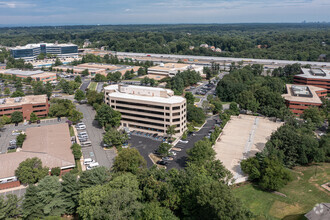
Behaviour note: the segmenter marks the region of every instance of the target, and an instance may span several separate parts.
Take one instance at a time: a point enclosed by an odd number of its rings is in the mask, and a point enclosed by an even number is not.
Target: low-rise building
[[[2,70],[6,69],[6,64],[0,63],[0,70]]]
[[[19,186],[21,184],[15,174],[15,170],[18,168],[19,164],[29,158],[37,157],[42,160],[42,165],[47,167],[51,170],[52,168],[59,167],[61,170],[61,174],[68,172],[75,167],[75,160],[70,148],[71,146],[71,139],[67,122],[60,124],[50,125],[39,127],[26,128],[26,139],[23,143],[22,149],[16,152],[4,154],[0,154],[1,169],[0,170],[0,190]]]
[[[38,117],[45,117],[47,116],[49,112],[49,108],[48,99],[46,95],[32,95],[28,96],[12,98],[6,98],[0,99],[0,117],[4,116],[5,115],[11,118],[11,114],[16,111],[22,112],[24,121],[25,120],[30,120],[30,115],[33,111]]]
[[[168,89],[138,86],[115,84],[117,85],[111,85],[104,88],[105,94],[105,103],[122,114],[121,125],[130,129],[131,130],[138,130],[146,132],[166,134],[168,127],[175,125],[176,127],[175,131],[178,136],[186,130],[186,99],[180,96],[175,96],[173,91]]]
[[[287,84],[286,86],[287,92],[288,93],[281,96],[285,99],[286,104],[291,111],[296,115],[301,115],[305,109],[306,109],[313,106],[319,107],[323,104],[322,103],[321,97],[325,97],[327,94],[327,90],[319,87],[306,85],[297,85]]]
[[[70,66],[62,65],[64,66],[59,66],[53,67],[53,70],[66,72],[71,71],[73,71],[73,74],[80,74],[87,69],[89,74],[89,75],[94,76],[97,74],[105,75],[106,77],[106,73],[105,69],[95,68],[86,67],[76,66]]]
[[[329,94],[330,92],[330,70],[321,69],[313,68],[309,69],[303,68],[301,70],[301,74],[295,75],[294,78],[294,83],[296,84],[307,85],[311,85],[319,87],[326,89]]]
[[[30,77],[35,81],[42,81],[43,83],[56,81],[56,73],[50,72],[46,72],[39,70],[24,70],[12,69],[8,69],[10,70],[0,71],[0,73],[1,73],[5,75],[14,75],[20,78],[26,78]]]
[[[158,66],[149,67],[148,70],[148,74],[154,75],[167,76],[173,77],[174,76],[180,71],[181,72],[187,70],[193,70],[202,74],[203,72],[203,66],[198,66],[194,64],[178,63],[165,63],[167,64],[162,63]]]

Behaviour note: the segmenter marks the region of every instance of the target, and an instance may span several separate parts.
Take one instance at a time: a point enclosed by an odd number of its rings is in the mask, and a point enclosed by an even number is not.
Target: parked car
[[[94,160],[90,158],[86,158],[85,160],[84,158],[84,165],[88,165],[96,161],[94,161]]]
[[[97,162],[92,162],[94,163],[90,163],[89,166],[88,165],[86,169],[89,170],[90,170],[99,166],[99,163]]]
[[[179,140],[180,143],[184,143],[185,144],[189,142],[186,140]]]
[[[90,146],[92,145],[91,141],[83,141],[85,142],[81,142],[81,146],[83,147]]]
[[[158,163],[157,164],[161,165],[165,165],[164,166],[168,164],[166,161],[161,160],[156,162]]]
[[[13,130],[12,133],[13,136],[20,135],[18,134],[24,133],[22,131],[18,130]]]
[[[165,161],[169,161],[170,159],[170,157],[163,157],[162,160]]]
[[[15,145],[11,145],[13,146],[10,146],[6,149],[8,150],[12,150],[17,148],[17,146]]]
[[[86,126],[85,125],[81,125],[77,127],[76,126],[77,130],[85,130],[86,128]]]
[[[178,154],[174,151],[170,151],[169,154],[173,156],[176,156]]]

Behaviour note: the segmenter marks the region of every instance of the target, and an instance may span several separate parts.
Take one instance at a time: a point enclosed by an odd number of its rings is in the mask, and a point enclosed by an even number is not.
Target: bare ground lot
[[[272,132],[276,131],[283,123],[270,121],[268,118],[245,115],[240,115],[238,116],[232,116],[230,121],[228,122],[213,149],[216,151],[216,158],[223,162],[224,166],[233,173],[236,182],[241,182],[244,178],[239,165],[241,160],[245,158],[252,157],[256,153],[261,151],[264,147]]]

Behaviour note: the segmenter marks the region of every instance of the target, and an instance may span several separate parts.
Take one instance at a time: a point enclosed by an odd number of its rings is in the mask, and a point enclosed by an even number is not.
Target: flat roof
[[[304,85],[304,87],[307,87],[312,96],[311,97],[297,96],[293,90],[292,87],[298,87],[297,85],[287,84],[286,83],[287,94],[283,94],[282,96],[285,100],[297,102],[313,103],[318,104],[322,104],[322,102],[318,95],[315,93],[318,91],[325,90],[327,90],[319,87],[307,85]]]
[[[311,69],[303,68],[301,69],[303,73],[301,74],[295,75],[295,76],[304,78],[319,79],[330,79],[330,70],[322,69]],[[322,73],[322,71],[325,75],[324,76],[317,74],[319,75],[313,75],[312,72],[317,73]]]
[[[19,106],[25,104],[33,104],[46,103],[47,99],[47,95],[29,95],[31,96],[26,96],[13,98],[9,98],[1,99],[1,101],[0,103],[2,103],[4,104],[0,104],[0,108],[5,107],[15,106]]]
[[[172,70],[185,68],[189,66],[191,66],[191,64],[177,63],[168,63],[164,64],[160,64],[159,66],[154,66],[147,69],[149,70]]]
[[[44,71],[38,70],[24,70],[14,69],[10,69],[8,70],[7,70],[3,73],[6,74],[17,75],[26,76],[30,76],[38,74],[44,73]]]
[[[32,49],[38,47],[40,47],[40,45],[46,45],[46,47],[53,46],[63,47],[70,46],[78,46],[76,45],[71,43],[63,44],[47,43],[40,43],[36,44],[29,44],[22,46],[17,46],[10,49]]]
[[[121,92],[118,91],[118,84],[114,85],[111,85],[104,87],[104,90],[115,90],[115,92],[109,93],[108,97],[127,99],[135,100],[140,101],[144,101],[156,103],[167,104],[176,104],[181,103],[185,101],[185,98],[184,98],[180,96],[174,96],[176,95],[166,97],[154,96],[143,95],[133,94]],[[142,86],[125,85],[124,87],[127,87],[132,89],[141,90],[145,89],[146,91],[163,92],[169,93],[171,94],[174,92],[171,90],[162,88],[158,88]]]
[[[29,158],[37,157],[41,159],[43,166],[46,166],[50,168],[58,167],[75,166],[75,161],[73,155],[70,148],[71,146],[71,141],[68,124],[66,123],[62,123],[60,124],[43,126],[39,127],[26,128],[26,139],[23,144],[21,151],[17,152],[10,153],[4,154],[0,154],[0,179],[2,178],[15,177],[15,171],[21,162]]]

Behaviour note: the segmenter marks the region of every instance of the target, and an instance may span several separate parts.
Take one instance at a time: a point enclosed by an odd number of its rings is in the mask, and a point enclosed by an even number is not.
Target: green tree
[[[8,124],[11,123],[11,119],[9,117],[5,115],[3,115],[1,119],[1,120],[4,124]]]
[[[76,76],[75,76],[74,80],[76,83],[80,83],[81,85],[82,81],[82,80],[80,76],[78,75]]]
[[[64,64],[58,59],[60,58],[56,58],[54,65],[55,66],[59,66]]]
[[[68,119],[74,123],[76,123],[82,120],[80,119],[83,119],[83,113],[82,113],[75,109],[72,109],[69,113]]]
[[[147,72],[145,68],[141,67],[138,69],[138,76],[142,76],[147,74]]]
[[[105,104],[102,104],[100,108],[97,111],[95,118],[100,124],[101,126],[106,127],[106,125],[109,125],[113,127],[118,127],[120,124],[121,116],[120,112],[114,110],[109,106]]]
[[[16,89],[16,91],[12,93],[11,97],[21,97],[25,96],[24,92],[20,91],[17,91]]]
[[[61,183],[62,187],[62,191],[65,207],[65,213],[68,214],[72,214],[76,213],[76,211],[78,204],[78,198],[80,190],[78,182],[77,176],[71,173],[66,173],[66,174],[62,176],[62,181]]]
[[[119,82],[122,76],[121,72],[117,71],[113,73],[108,73],[107,77],[109,81],[118,82]]]
[[[194,96],[191,92],[186,92],[185,95],[186,101],[187,99],[187,104],[194,104],[195,97]]]
[[[96,74],[94,78],[94,81],[97,82],[102,82],[107,81],[107,80],[106,76],[100,74]]]
[[[23,217],[27,219],[43,218],[47,216],[60,216],[65,213],[65,201],[63,197],[62,190],[62,186],[57,176],[47,176],[39,182],[37,186],[31,185],[27,188],[27,191],[25,195],[25,198],[22,205],[23,209]]]
[[[16,144],[18,147],[22,147],[23,143],[26,138],[26,134],[20,133],[16,138]]]
[[[30,117],[30,121],[33,123],[37,121],[38,120],[38,116],[33,112],[31,112]]]
[[[111,146],[120,147],[127,141],[128,137],[125,131],[121,130],[122,131],[119,131],[115,128],[109,127],[111,128],[107,131],[106,132],[103,137],[103,142],[108,145]]]
[[[109,182],[110,178],[111,178],[109,170],[105,167],[101,166],[102,167],[97,167],[91,170],[86,171],[81,174],[78,184],[80,189],[89,188],[96,185],[102,185],[108,182]]]
[[[177,132],[175,131],[176,125],[170,125],[172,126],[168,126],[166,132],[169,136],[170,134],[170,138],[171,137]]]
[[[42,163],[40,159],[36,157],[32,158],[29,158],[19,164],[19,165],[15,172],[15,176],[17,176],[20,182],[24,184],[32,184],[36,183],[43,178],[48,175],[49,170],[50,169],[46,167],[42,167]]]
[[[319,111],[318,107],[310,107],[306,109],[305,109],[302,115],[302,117],[305,121],[306,120],[310,119],[316,126],[320,126],[323,123],[324,119],[322,115],[320,109]]]
[[[7,95],[11,94],[10,93],[10,90],[7,86],[4,90],[4,94]]]
[[[250,91],[244,90],[246,91],[241,92],[238,96],[236,100],[237,102],[243,110],[244,109],[249,110],[253,112],[256,112],[259,106],[259,105],[254,96],[252,92]]]
[[[75,96],[74,98],[79,102],[84,99],[86,98],[85,94],[82,90],[78,89],[77,91],[76,89]]]
[[[193,148],[187,150],[188,158],[189,161],[196,164],[201,165],[202,165],[208,161],[211,161],[215,159],[215,151],[213,150],[211,142],[207,140],[200,140],[195,143]]]
[[[81,74],[81,75],[86,76],[90,75],[89,74],[89,73],[88,69],[86,69],[82,71]]]
[[[89,105],[93,106],[95,104],[101,105],[103,103],[104,97],[104,93],[100,92],[100,93],[95,92],[97,91],[90,90],[88,91],[87,92],[87,93],[86,97]]]
[[[201,125],[202,124],[205,122],[206,117],[202,109],[190,104],[188,104],[187,107],[187,120],[190,122],[196,122],[196,123]]]
[[[171,145],[167,143],[161,143],[158,147],[157,152],[158,154],[164,157],[168,156],[169,155],[169,151],[171,147]]]
[[[60,176],[61,172],[61,171],[60,167],[55,167],[51,169],[51,175],[56,176]]]
[[[142,156],[140,154],[137,149],[133,148],[127,148],[121,150],[115,160],[113,167],[114,171],[119,172],[123,171],[124,172],[130,172],[134,174],[138,171],[139,168],[142,168],[146,166],[146,162]]]
[[[179,218],[174,215],[170,209],[163,207],[161,207],[158,203],[154,202],[150,203],[147,203],[145,204],[141,214],[141,218],[145,220],[152,220],[156,219],[169,220],[179,220]]]
[[[75,160],[80,160],[81,156],[82,156],[81,147],[79,144],[75,143],[71,146],[72,153],[74,156]]]
[[[23,116],[22,112],[16,111],[14,111],[11,115],[11,122],[14,123],[18,123],[23,121]]]
[[[20,205],[19,206],[20,200],[15,194],[8,194],[7,193],[6,198],[5,200],[1,194],[0,199],[0,219],[7,219],[18,218],[21,214],[22,211]]]

